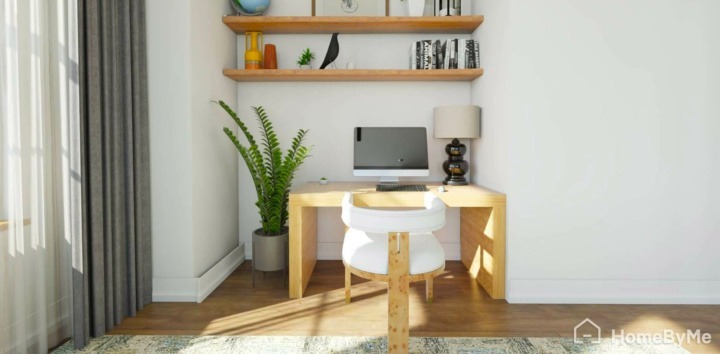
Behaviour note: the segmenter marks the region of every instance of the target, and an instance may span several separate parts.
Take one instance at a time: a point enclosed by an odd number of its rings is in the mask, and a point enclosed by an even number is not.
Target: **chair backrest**
[[[425,210],[399,210],[401,211],[369,209],[353,206],[353,193],[345,193],[342,203],[342,220],[348,227],[367,232],[387,233],[388,232],[430,232],[442,228],[445,224],[445,205],[441,200],[431,193],[424,193]]]

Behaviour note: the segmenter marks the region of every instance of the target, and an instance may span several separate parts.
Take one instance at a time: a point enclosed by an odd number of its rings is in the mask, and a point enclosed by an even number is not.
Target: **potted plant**
[[[253,232],[253,270],[270,271],[285,270],[286,258],[286,243],[288,239],[288,229],[286,225],[288,218],[288,209],[289,193],[295,173],[309,155],[311,148],[303,144],[308,131],[300,129],[292,141],[291,147],[286,151],[284,156],[272,123],[269,119],[263,107],[253,107],[261,131],[262,139],[260,146],[244,123],[232,109],[222,101],[217,102],[236,123],[247,140],[248,145],[242,145],[231,129],[226,127],[222,129],[241,155],[249,171],[257,193],[257,200],[256,205],[259,211],[262,227]]]
[[[315,59],[315,56],[313,52],[308,48],[301,52],[301,54],[298,59],[297,64],[299,65],[300,69],[311,69],[311,61]]]

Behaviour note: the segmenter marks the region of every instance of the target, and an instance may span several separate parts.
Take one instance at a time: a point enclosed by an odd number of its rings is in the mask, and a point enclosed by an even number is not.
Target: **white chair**
[[[345,268],[345,291],[346,303],[350,302],[351,273],[364,278],[388,283],[388,337],[389,351],[407,352],[409,336],[408,291],[410,282],[426,280],[426,301],[433,302],[433,278],[443,272],[445,267],[445,257],[443,249],[432,232],[445,226],[445,204],[433,194],[425,192],[424,199],[425,210],[396,211],[367,209],[354,206],[352,193],[345,193],[342,204],[342,218],[347,228],[343,244],[342,257]]]

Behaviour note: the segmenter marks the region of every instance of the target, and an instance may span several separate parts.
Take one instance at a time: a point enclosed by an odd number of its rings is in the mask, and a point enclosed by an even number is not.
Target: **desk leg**
[[[407,353],[409,349],[409,238],[409,233],[389,233],[388,242],[388,342],[388,353]],[[400,241],[398,246],[398,236]]]
[[[505,205],[482,208],[461,208],[461,260],[478,282],[493,299],[505,299]]]
[[[290,206],[289,213],[289,298],[301,298],[311,276],[317,261],[317,208],[312,207]]]

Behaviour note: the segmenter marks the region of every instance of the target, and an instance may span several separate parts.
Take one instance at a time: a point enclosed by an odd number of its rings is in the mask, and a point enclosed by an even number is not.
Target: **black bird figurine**
[[[324,69],[336,60],[339,54],[339,46],[338,37],[339,33],[333,33],[329,47],[324,60],[320,68],[320,69]]]

